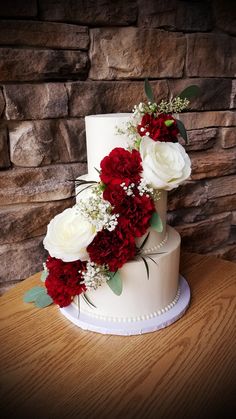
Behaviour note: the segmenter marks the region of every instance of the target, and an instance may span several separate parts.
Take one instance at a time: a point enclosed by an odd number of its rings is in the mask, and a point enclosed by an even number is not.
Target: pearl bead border
[[[145,249],[143,252],[142,250],[142,254],[148,254],[154,252],[158,250],[167,242],[168,238],[168,232],[166,232],[166,234],[163,240],[157,245],[151,248]]]
[[[97,319],[104,320],[112,322],[117,322],[121,323],[134,322],[148,320],[161,315],[168,311],[174,307],[178,301],[180,296],[180,288],[179,286],[175,297],[173,301],[169,304],[163,308],[155,311],[151,313],[134,317],[120,317],[106,316],[100,315],[84,310],[84,313],[90,314],[88,315]]]

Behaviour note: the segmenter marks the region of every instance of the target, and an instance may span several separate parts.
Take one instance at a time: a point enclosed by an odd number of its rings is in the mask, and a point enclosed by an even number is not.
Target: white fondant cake
[[[156,209],[161,218],[163,225],[163,230],[160,234],[151,227],[149,229],[149,236],[143,248],[143,254],[149,257],[147,261],[149,268],[149,280],[142,258],[136,259],[125,264],[120,270],[121,279],[123,284],[122,294],[118,296],[114,294],[106,283],[102,284],[97,290],[86,292],[87,297],[95,307],[89,305],[80,297],[80,307],[81,313],[88,313],[93,317],[101,318],[108,321],[130,322],[155,317],[172,308],[178,299],[179,260],[180,246],[180,236],[172,227],[166,227],[166,217],[167,191],[161,191],[160,199],[155,202]],[[129,120],[131,114],[110,114],[104,115],[89,116],[85,118],[88,162],[88,174],[80,178],[91,180],[98,180],[98,171],[100,167],[100,162],[114,147],[127,147],[127,139],[123,136],[116,134],[118,128],[122,129],[124,124]],[[143,242],[145,237],[136,240],[137,245]],[[77,188],[77,192],[81,191],[81,186]],[[81,194],[77,195],[77,202],[80,198]]]

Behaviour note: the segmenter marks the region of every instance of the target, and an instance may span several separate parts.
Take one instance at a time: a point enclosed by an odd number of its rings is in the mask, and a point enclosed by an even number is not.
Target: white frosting
[[[100,163],[103,158],[111,152],[113,148],[119,147],[128,148],[128,140],[126,136],[117,134],[117,128],[124,129],[127,122],[129,121],[132,114],[128,113],[119,113],[115,114],[90,115],[85,117],[86,134],[86,138],[88,162],[88,173],[89,177],[95,180],[99,179],[98,173],[96,169],[100,170]]]
[[[95,291],[90,291],[86,293],[89,299],[97,308],[91,307],[81,298],[81,312],[88,313],[103,319],[113,319],[113,321],[135,321],[144,319],[161,314],[171,308],[176,301],[176,297],[178,289],[180,241],[180,235],[172,228],[168,226],[168,241],[161,249],[159,254],[150,256],[156,263],[147,258],[149,269],[149,280],[148,278],[144,263],[141,259],[128,262],[119,271],[122,279],[123,287],[122,293],[119,297],[113,293],[107,284],[104,284]]]

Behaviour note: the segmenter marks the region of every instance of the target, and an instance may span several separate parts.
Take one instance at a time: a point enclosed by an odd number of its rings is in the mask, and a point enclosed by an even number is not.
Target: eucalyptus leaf
[[[119,296],[122,292],[122,282],[119,271],[117,270],[114,274],[107,282],[108,285],[115,294]]]
[[[189,100],[195,97],[197,97],[200,93],[201,89],[196,85],[190,85],[181,92],[178,96],[179,97],[182,99],[186,99],[185,98]]]
[[[176,119],[176,121],[179,131],[180,134],[184,140],[186,144],[188,143],[188,139],[186,130],[184,125],[181,120]]]
[[[46,289],[44,289],[44,293],[38,295],[35,301],[35,303],[36,307],[41,308],[47,307],[48,306],[52,304],[53,302],[52,298],[47,294]]]
[[[40,286],[36,286],[26,292],[23,297],[23,301],[27,303],[34,302],[38,296],[44,293],[45,292],[45,288]]]
[[[42,273],[40,279],[42,282],[46,282],[45,281],[49,273],[47,269],[45,269]]]
[[[154,96],[152,88],[147,78],[146,77],[144,84],[144,88],[147,99],[151,102],[154,102]]]
[[[150,224],[157,232],[161,233],[163,230],[163,226],[162,221],[160,217],[157,212],[154,212],[151,218]]]

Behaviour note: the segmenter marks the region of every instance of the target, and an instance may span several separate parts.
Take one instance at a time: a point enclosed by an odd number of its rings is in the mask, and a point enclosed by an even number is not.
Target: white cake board
[[[151,319],[133,322],[116,322],[103,320],[92,317],[87,314],[80,313],[78,318],[78,310],[72,305],[60,309],[61,313],[68,319],[76,325],[83,329],[103,334],[120,335],[137,335],[156,331],[170,325],[183,316],[189,305],[190,301],[190,288],[185,278],[180,275],[180,280],[179,284],[180,288],[180,295],[177,303],[171,309],[164,313]]]

